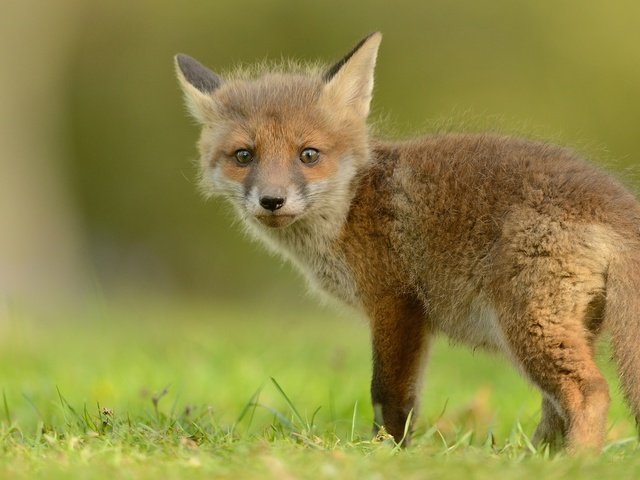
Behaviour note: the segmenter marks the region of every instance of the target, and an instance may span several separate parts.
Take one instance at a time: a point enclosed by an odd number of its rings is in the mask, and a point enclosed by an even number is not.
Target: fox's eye
[[[242,165],[245,165],[249,163],[253,160],[253,154],[248,150],[244,149],[240,149],[235,152],[235,157],[238,163]]]
[[[319,159],[319,151],[313,148],[307,148],[302,151],[300,155],[300,159],[303,163],[308,164],[315,164]]]

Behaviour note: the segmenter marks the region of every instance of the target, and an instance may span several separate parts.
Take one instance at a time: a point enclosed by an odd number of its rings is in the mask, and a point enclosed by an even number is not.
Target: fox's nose
[[[286,201],[286,197],[279,197],[269,196],[265,195],[265,196],[260,197],[259,202],[262,207],[270,211],[274,211],[282,207]]]

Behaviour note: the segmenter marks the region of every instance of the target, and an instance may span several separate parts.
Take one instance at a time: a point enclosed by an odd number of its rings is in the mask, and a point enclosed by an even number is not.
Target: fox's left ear
[[[176,73],[185,96],[185,100],[188,108],[193,117],[201,123],[204,123],[214,113],[214,103],[211,95],[222,83],[220,77],[194,59],[184,54],[177,54],[175,58]]]
[[[324,94],[329,96],[333,102],[349,106],[354,109],[357,114],[363,117],[368,116],[374,81],[374,71],[378,49],[383,35],[379,32],[374,32],[363,39],[355,46],[353,50],[324,73],[323,78],[325,82]]]

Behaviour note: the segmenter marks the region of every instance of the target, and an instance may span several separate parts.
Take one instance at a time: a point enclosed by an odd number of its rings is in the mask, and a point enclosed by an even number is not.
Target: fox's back
[[[496,239],[510,213],[516,210],[529,209],[542,217],[553,217],[556,222],[580,224],[605,224],[614,229],[638,229],[640,218],[637,201],[624,187],[609,174],[579,157],[571,150],[553,145],[504,136],[485,134],[451,134],[433,136],[402,143],[379,144],[373,153],[383,163],[391,158],[394,165],[389,187],[393,190],[393,202],[400,218],[407,216],[420,223],[419,231],[435,231],[449,250],[466,241],[486,243]]]

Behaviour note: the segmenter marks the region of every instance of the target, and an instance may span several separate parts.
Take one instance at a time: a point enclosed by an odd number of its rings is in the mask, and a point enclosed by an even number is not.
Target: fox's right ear
[[[383,35],[379,32],[374,32],[363,39],[344,57],[325,72],[323,79],[325,83],[324,94],[329,96],[331,101],[351,108],[356,114],[366,118],[369,112],[374,80],[374,71],[378,49]]]
[[[206,120],[211,117],[214,112],[214,103],[211,95],[222,83],[220,77],[194,59],[184,54],[176,54],[175,59],[176,73],[185,97],[185,101],[189,110],[193,117],[201,123],[205,123]]]

